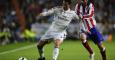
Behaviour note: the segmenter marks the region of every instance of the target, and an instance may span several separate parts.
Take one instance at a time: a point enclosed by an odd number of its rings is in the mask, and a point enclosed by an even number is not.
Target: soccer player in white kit
[[[66,31],[67,27],[71,21],[73,19],[77,19],[78,21],[78,17],[75,12],[76,11],[71,10],[70,8],[71,0],[63,0],[63,2],[62,6],[60,6],[53,8],[46,12],[41,13],[39,16],[45,16],[53,14],[54,18],[53,17],[54,22],[53,20],[52,24],[48,30],[41,38],[38,43],[37,47],[39,52],[40,58],[39,56],[38,60],[45,60],[43,48],[49,41],[53,41],[49,39],[53,39],[55,47],[54,45],[53,56],[53,58],[51,59],[56,60],[58,59],[60,45],[61,45],[66,36]]]

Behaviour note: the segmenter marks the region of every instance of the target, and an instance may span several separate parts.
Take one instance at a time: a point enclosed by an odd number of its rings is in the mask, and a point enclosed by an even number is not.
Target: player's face
[[[77,3],[81,3],[81,0],[77,0]]]
[[[64,10],[67,10],[69,8],[69,4],[67,2],[63,1],[63,6]]]
[[[83,0],[84,5],[87,5],[87,0]]]

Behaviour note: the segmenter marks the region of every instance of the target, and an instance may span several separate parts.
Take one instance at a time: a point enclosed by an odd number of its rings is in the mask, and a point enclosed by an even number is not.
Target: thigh
[[[80,40],[84,41],[85,40],[87,39],[87,35],[84,33],[80,33]]]
[[[61,47],[60,46],[63,42],[63,41],[59,39],[55,39],[57,40],[54,40],[55,47],[57,48]]]
[[[54,40],[59,40],[63,41],[65,39],[67,34],[66,35],[66,31],[63,32],[59,33],[58,32],[55,36],[54,34]]]
[[[47,31],[41,38],[40,40],[48,40],[54,38],[54,33],[51,31]]]
[[[81,30],[80,37],[86,39],[91,39],[91,34],[90,34],[83,30]]]
[[[99,43],[104,40],[102,35],[99,31],[95,29],[95,31],[94,29],[91,35],[91,39],[95,42],[93,43]]]

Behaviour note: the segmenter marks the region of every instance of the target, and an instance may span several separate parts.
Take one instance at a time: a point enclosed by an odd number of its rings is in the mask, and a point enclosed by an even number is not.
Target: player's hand
[[[42,13],[41,13],[37,15],[36,18],[38,21],[42,15]]]
[[[40,12],[39,16],[43,16],[42,12],[41,14]]]
[[[89,30],[85,31],[89,34],[91,34],[91,32]]]

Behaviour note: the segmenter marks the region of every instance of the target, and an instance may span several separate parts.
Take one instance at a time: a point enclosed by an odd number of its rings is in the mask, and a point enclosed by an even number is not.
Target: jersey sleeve
[[[75,8],[75,12],[78,16],[79,18],[83,18],[82,13],[80,11],[80,4],[76,4]]]
[[[55,9],[53,8],[45,12],[42,13],[41,12],[42,16],[47,16],[53,14]]]
[[[72,19],[79,20],[79,18],[77,14],[76,14],[74,10],[73,16],[74,18]]]
[[[90,4],[89,7],[89,13],[83,16],[83,18],[89,18],[93,16],[94,14],[94,8],[93,4]]]
[[[78,4],[76,4],[75,9],[75,13],[78,14]]]

